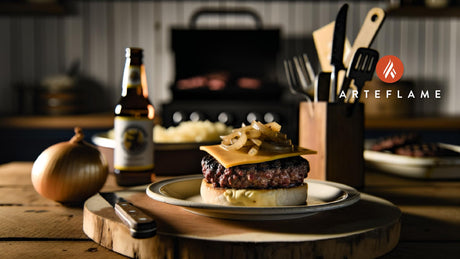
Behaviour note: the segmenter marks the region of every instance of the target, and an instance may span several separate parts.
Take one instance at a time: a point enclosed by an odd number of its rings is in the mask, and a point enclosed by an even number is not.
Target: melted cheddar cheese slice
[[[287,153],[282,153],[272,152],[261,150],[257,154],[253,156],[249,155],[245,152],[239,151],[228,151],[223,148],[219,145],[213,145],[209,146],[200,146],[200,150],[202,150],[210,154],[226,168],[239,165],[247,164],[260,163],[279,159],[302,155],[312,154],[316,154],[316,151],[311,150],[300,147],[295,146],[294,151]]]

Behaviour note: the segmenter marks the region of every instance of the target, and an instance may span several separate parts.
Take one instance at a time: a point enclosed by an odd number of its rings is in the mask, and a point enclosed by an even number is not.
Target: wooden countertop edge
[[[97,244],[91,240],[53,240],[44,242],[40,240],[8,240],[0,243],[0,248],[4,257],[9,258],[19,258],[23,257],[38,258],[47,258],[51,255],[56,258],[66,258],[74,256],[106,259],[109,258],[113,259],[118,258],[122,259],[126,257]],[[435,258],[439,255],[439,251],[443,251],[443,258],[455,258],[458,254],[457,250],[455,246],[456,242],[443,242],[431,241],[409,242],[400,241],[396,248],[387,254],[382,256],[381,259],[430,258]]]
[[[0,119],[0,128],[29,129],[66,129],[71,128],[78,126],[87,129],[109,128],[113,128],[114,119],[114,115],[107,113],[102,113],[98,114],[85,114],[77,115],[55,116],[17,116],[5,117]]]
[[[109,128],[113,127],[113,115],[110,113],[98,113],[96,114],[66,115],[64,116],[37,116],[33,115],[27,116],[7,116],[0,118],[0,128],[29,129],[66,129],[78,126],[85,128]],[[406,129],[429,130],[460,130],[460,116],[442,116],[440,117],[422,117],[400,118],[364,118],[365,129],[373,130],[384,129]]]
[[[366,118],[364,123],[366,129],[410,129],[433,130],[460,130],[460,117],[413,117],[411,118]]]

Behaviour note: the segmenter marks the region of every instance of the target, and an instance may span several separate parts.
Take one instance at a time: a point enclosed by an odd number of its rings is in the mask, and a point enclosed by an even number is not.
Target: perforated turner
[[[347,77],[354,80],[356,85],[358,94],[354,101],[355,104],[359,102],[359,97],[361,96],[361,92],[364,86],[365,82],[370,81],[373,77],[375,71],[376,65],[379,59],[379,54],[376,50],[368,48],[359,48],[356,52],[352,60],[351,66],[348,69],[347,73]],[[347,98],[350,100],[350,97]]]

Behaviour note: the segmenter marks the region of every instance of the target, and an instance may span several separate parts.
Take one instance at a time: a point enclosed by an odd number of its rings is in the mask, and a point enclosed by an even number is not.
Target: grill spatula
[[[354,80],[355,84],[357,88],[357,97],[354,101],[355,104],[359,102],[359,98],[362,90],[364,86],[365,82],[372,80],[375,71],[376,65],[379,59],[379,54],[376,50],[368,48],[359,48],[356,52],[352,60],[352,62],[347,72],[347,78]]]

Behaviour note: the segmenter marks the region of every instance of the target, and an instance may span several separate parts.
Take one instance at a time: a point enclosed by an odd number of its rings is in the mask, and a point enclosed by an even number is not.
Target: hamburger
[[[221,145],[203,146],[199,148],[209,153],[202,158],[201,165],[204,178],[201,184],[200,193],[204,202],[214,204],[225,205],[258,207],[265,206],[283,206],[300,205],[306,203],[308,186],[304,181],[310,169],[308,161],[300,155],[316,153],[314,151],[292,145],[292,141],[288,139],[286,135],[280,132],[281,127],[277,122],[263,124],[255,120],[252,124],[238,129],[234,129],[229,135],[222,137]]]

